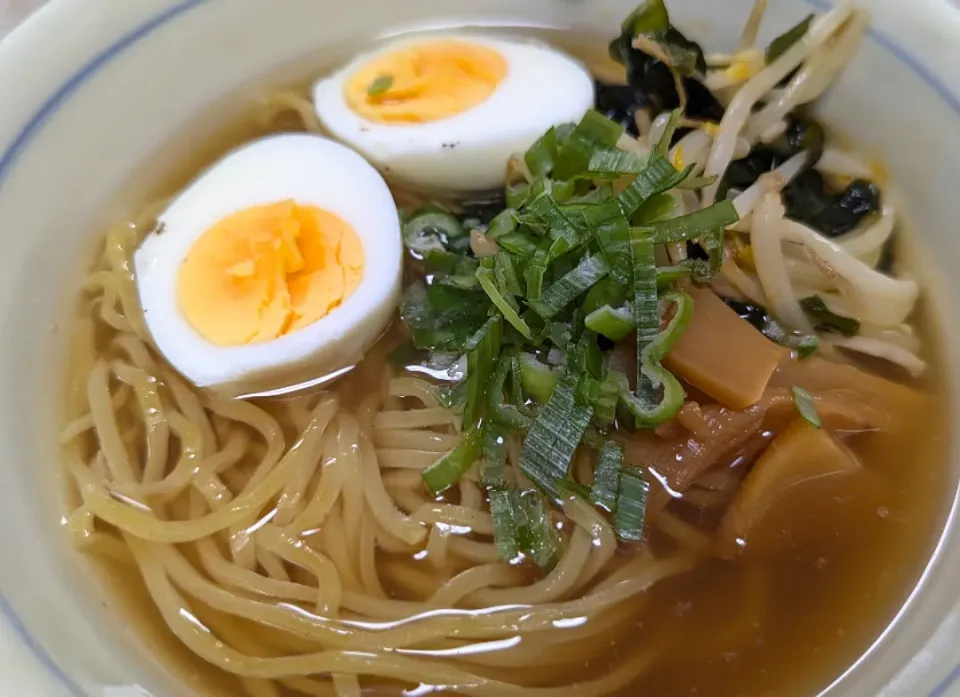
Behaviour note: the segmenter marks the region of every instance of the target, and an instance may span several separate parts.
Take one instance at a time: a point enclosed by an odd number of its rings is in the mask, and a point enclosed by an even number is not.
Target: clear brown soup
[[[706,551],[691,570],[667,579],[616,607],[617,622],[590,654],[549,671],[508,668],[490,671],[498,677],[560,685],[603,674],[625,656],[649,656],[650,666],[618,696],[648,695],[713,697],[812,696],[826,688],[858,660],[895,617],[916,584],[936,542],[951,487],[944,457],[947,408],[941,393],[943,363],[932,318],[924,310],[916,321],[932,369],[914,388],[928,396],[922,411],[898,411],[890,432],[852,434],[844,440],[864,466],[857,474],[823,479],[792,488],[752,531],[744,549],[728,559]],[[236,678],[215,668],[188,651],[168,631],[133,566],[91,554],[90,559],[111,601],[109,609],[135,628],[147,651],[200,695],[239,695]],[[302,122],[292,111],[256,107],[216,128],[189,131],[194,156],[183,158],[155,188],[157,196],[171,195],[224,151],[266,133],[302,129]],[[652,525],[649,545],[666,553],[684,546],[711,545],[724,508],[704,501],[730,502],[723,493],[696,486],[701,500],[673,499],[664,510],[680,526],[671,533]],[[422,602],[424,593],[469,564],[461,558],[439,573],[423,556],[377,551],[376,562],[388,597]],[[345,407],[357,408],[366,396],[379,390],[388,350],[398,337],[395,329],[353,374],[336,388]],[[552,33],[549,38],[596,64],[599,45],[573,36]],[[754,461],[735,452],[723,456],[714,469],[738,481]],[[400,695],[400,685],[380,680],[362,681],[364,695]],[[296,432],[278,402],[259,405],[279,418],[291,443]],[[904,375],[877,362],[861,368],[900,383]],[[95,344],[104,353],[116,332],[99,324]],[[218,613],[199,603],[192,604],[198,620],[216,622]],[[237,625],[256,642],[261,630],[249,623]],[[304,693],[278,683],[279,694],[288,697]],[[85,458],[95,453],[95,439],[83,442]],[[69,491],[66,506],[72,512],[77,504],[76,491]]]

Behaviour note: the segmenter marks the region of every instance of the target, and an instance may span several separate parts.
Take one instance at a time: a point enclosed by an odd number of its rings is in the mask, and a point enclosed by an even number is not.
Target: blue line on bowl
[[[25,125],[0,158],[0,185],[1,187],[17,159],[46,122],[66,100],[101,68],[133,44],[182,14],[206,2],[208,0],[184,0],[129,32],[98,54],[78,71],[47,99]],[[867,32],[870,40],[885,49],[925,83],[960,117],[960,98],[929,68],[884,33],[871,28]],[[0,592],[0,613],[32,654],[73,697],[84,697],[86,693],[58,665],[30,633],[19,616]],[[960,676],[960,664],[930,693],[929,697],[945,697],[947,691]],[[802,0],[807,4],[822,10],[829,8],[833,4],[824,0]]]

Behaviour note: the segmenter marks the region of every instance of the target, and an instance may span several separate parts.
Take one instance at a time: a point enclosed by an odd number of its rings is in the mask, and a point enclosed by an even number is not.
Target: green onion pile
[[[692,318],[693,300],[683,289],[684,283],[707,283],[719,271],[725,229],[739,219],[729,200],[676,218],[673,189],[704,187],[711,181],[691,178],[691,168],[679,171],[668,160],[667,151],[681,115],[677,110],[656,148],[647,157],[617,148],[624,128],[592,110],[579,123],[550,128],[522,157],[529,177],[506,188],[506,207],[485,224],[465,224],[454,215],[432,204],[404,217],[404,245],[422,265],[425,279],[406,288],[401,315],[424,361],[440,364],[466,354],[466,377],[440,388],[440,402],[462,413],[463,438],[457,447],[421,473],[426,486],[435,496],[452,486],[478,461],[488,493],[498,551],[506,561],[528,558],[545,570],[557,561],[561,543],[549,508],[569,495],[582,497],[610,514],[620,540],[641,540],[648,487],[638,466],[624,461],[623,447],[607,435],[615,426],[650,429],[675,417],[686,397],[679,380],[661,364]],[[597,450],[593,486],[589,489],[570,478],[571,461],[581,445]],[[697,242],[704,253],[679,265],[657,265],[658,245]],[[518,467],[524,481],[509,481],[504,472],[507,439],[517,432],[524,438]],[[636,342],[635,368],[616,364],[609,348],[633,335]],[[471,234],[484,236],[480,259],[471,248]]]

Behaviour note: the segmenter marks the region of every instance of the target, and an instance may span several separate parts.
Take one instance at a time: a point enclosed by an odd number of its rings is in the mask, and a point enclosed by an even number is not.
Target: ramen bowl
[[[114,603],[115,594],[69,551],[63,530],[58,443],[49,436],[59,428],[69,301],[79,286],[96,231],[129,215],[131,205],[151,199],[160,182],[182,181],[181,163],[211,144],[215,126],[267,85],[299,80],[370,40],[413,30],[465,26],[560,28],[602,41],[632,8],[632,0],[416,0],[335,2],[298,0],[267,4],[257,0],[157,0],[147,3],[53,0],[0,44],[0,249],[0,514],[0,689],[4,694],[65,696],[186,695],[201,677],[172,667],[152,653],[149,637],[160,628],[134,627]],[[960,398],[960,372],[952,348],[960,338],[960,242],[954,233],[960,210],[955,184],[960,149],[960,11],[944,0],[863,0],[874,19],[859,54],[819,108],[824,121],[865,152],[883,161],[892,182],[907,203],[916,240],[913,264],[924,271],[929,308],[946,367],[941,377],[951,406]],[[941,697],[960,694],[960,533],[955,518],[960,424],[950,408],[948,488],[930,506],[939,510],[940,532],[930,543],[932,559],[914,593],[884,634],[825,694],[854,697]],[[735,46],[751,1],[671,0],[674,21],[709,46]],[[771,0],[760,43],[828,3],[824,0]],[[918,468],[923,463],[903,461],[903,468]]]

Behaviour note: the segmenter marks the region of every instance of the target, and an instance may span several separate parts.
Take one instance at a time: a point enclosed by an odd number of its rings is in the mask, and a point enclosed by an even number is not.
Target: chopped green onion
[[[738,221],[739,217],[732,202],[725,200],[686,215],[658,222],[639,228],[646,234],[650,236],[655,244],[669,244],[692,240],[696,239],[718,229],[724,229]]]
[[[647,200],[633,215],[631,219],[635,224],[644,225],[653,223],[668,218],[673,215],[677,208],[677,200],[668,193],[662,193],[654,196]]]
[[[561,547],[559,537],[553,525],[543,497],[536,491],[521,492],[515,485],[492,488],[490,494],[490,510],[494,525],[494,539],[500,557],[509,563],[515,563],[521,555],[526,556],[544,571],[549,571],[558,560]]]
[[[529,258],[534,255],[537,249],[538,242],[534,237],[523,232],[508,233],[496,239],[500,248],[510,253],[523,259]]]
[[[793,27],[773,40],[766,50],[765,59],[768,65],[774,62],[806,35],[814,18],[813,14],[810,15]]]
[[[661,266],[656,269],[656,281],[658,290],[666,290],[677,281],[690,276],[690,268],[681,264],[670,266]]]
[[[505,193],[505,201],[508,208],[516,210],[520,209],[531,197],[531,186],[525,182],[513,184],[508,184]]]
[[[528,354],[522,354],[519,358],[519,362],[523,391],[541,404],[547,404],[554,390],[558,377],[556,372],[537,360],[535,356]]]
[[[585,292],[610,272],[610,268],[601,255],[589,255],[584,257],[576,267],[561,278],[544,291],[539,299],[529,301],[530,306],[544,318],[552,318],[576,298]]]
[[[831,312],[819,296],[814,295],[803,299],[800,303],[805,312],[814,322],[818,328],[836,331],[849,338],[856,335],[860,332],[860,322],[855,319],[842,316]]]
[[[510,358],[511,367],[510,374],[510,391],[512,398],[513,404],[521,414],[528,416],[532,416],[532,411],[527,404],[524,396],[522,372],[520,360],[516,355]]]
[[[548,175],[552,171],[558,152],[558,143],[556,129],[551,126],[534,144],[525,154],[524,159],[528,169],[533,177],[540,177]]]
[[[593,204],[602,203],[613,197],[614,193],[611,184],[602,181],[600,184],[581,196],[575,197],[570,201],[580,204]]]
[[[414,283],[405,290],[401,307],[401,316],[406,325],[410,328],[414,342],[418,348],[462,350],[472,334],[485,322],[488,307],[485,296],[481,293],[472,293],[441,285],[434,284],[428,289],[421,283]]]
[[[525,491],[515,497],[515,510],[517,514],[517,541],[520,551],[533,561],[543,571],[549,571],[558,560],[561,549],[561,542],[557,531],[553,524],[545,499],[538,491]]]
[[[378,96],[388,91],[393,85],[395,80],[393,76],[389,75],[380,75],[370,85],[367,90],[368,96]]]
[[[590,499],[593,504],[601,507],[611,513],[615,513],[620,480],[620,474],[623,463],[623,447],[614,441],[606,441],[599,452],[596,466],[594,472],[594,482],[590,494]]]
[[[682,109],[674,109],[671,113],[664,131],[653,150],[652,156],[656,157],[667,158],[671,143],[682,115]]]
[[[605,179],[616,178],[631,174],[638,174],[647,166],[649,158],[617,148],[606,148],[593,150],[585,173],[581,176],[586,176],[593,179]]]
[[[481,473],[482,484],[489,488],[503,486],[505,482],[503,471],[506,459],[506,443],[507,431],[503,428],[490,424],[485,424],[483,428],[483,436],[482,451],[483,463]]]
[[[455,276],[473,276],[479,264],[477,259],[445,250],[435,250],[424,254],[424,269],[426,274],[445,274]]]
[[[581,310],[587,315],[604,306],[620,306],[626,298],[627,292],[626,284],[620,283],[613,275],[609,275],[593,286],[587,293],[581,306]]]
[[[598,148],[610,148],[615,146],[624,131],[623,127],[591,109],[587,111],[583,118],[566,139],[560,149],[554,169],[554,176],[559,179],[567,180],[585,171],[589,164],[592,152]]]
[[[655,388],[662,388],[662,395],[658,404],[652,407],[631,394],[625,376],[618,375],[621,388],[621,400],[636,420],[639,427],[653,427],[674,417],[683,405],[685,394],[682,386],[674,375],[661,366],[661,362],[677,342],[691,320],[693,313],[693,299],[683,291],[674,291],[663,298],[664,303],[675,303],[676,312],[664,330],[641,353],[640,374],[644,375]]]
[[[494,258],[494,269],[498,287],[504,293],[516,296],[522,295],[523,291],[514,261],[511,255],[501,250]]]
[[[636,323],[633,313],[633,309],[629,305],[614,309],[609,305],[605,305],[587,315],[585,322],[587,328],[615,342],[625,338],[636,329]]]
[[[550,254],[552,247],[552,240],[546,239],[539,244],[524,273],[526,284],[526,294],[528,301],[538,300],[541,296],[542,292],[543,280],[547,265],[550,260]]]
[[[466,381],[463,380],[452,385],[445,385],[436,389],[436,397],[443,408],[456,409],[464,402],[466,394]]]
[[[528,203],[521,218],[522,222],[535,226],[542,225],[551,239],[564,238],[572,247],[580,242],[580,233],[561,211],[551,193],[544,192]]]
[[[490,318],[473,336],[466,344],[467,362],[467,392],[463,415],[464,425],[472,428],[480,419],[484,396],[491,376],[495,368],[496,359],[501,350],[502,318],[499,314]]]
[[[631,241],[629,223],[619,208],[616,201],[611,200],[606,203],[587,208],[582,212],[584,220],[590,229],[594,230],[594,238],[611,271],[613,278],[622,286],[627,287],[632,277],[632,262],[630,246]]]
[[[636,392],[639,402],[644,405],[644,411],[652,412],[658,403],[657,385],[652,376],[642,370],[647,348],[657,339],[660,331],[660,312],[656,279],[656,266],[653,240],[643,235],[635,235],[632,244],[634,271],[634,286],[633,313],[636,332],[636,341],[637,381]]]
[[[555,321],[550,324],[548,336],[555,347],[562,351],[566,350],[573,336],[573,330],[568,322]]]
[[[534,483],[544,491],[555,497],[560,494],[555,483],[567,477],[571,461],[587,427],[592,417],[591,407],[578,405],[575,400],[578,378],[568,370],[560,376],[548,401],[531,427],[524,442],[519,463],[520,470]]]
[[[627,188],[619,194],[616,200],[623,214],[629,218],[644,203],[654,195],[666,192],[677,186],[688,177],[693,168],[693,164],[682,171],[677,171],[669,161],[661,157],[654,157],[650,162],[646,169],[639,173]]]
[[[812,425],[817,428],[822,428],[821,420],[816,410],[813,396],[806,390],[799,386],[793,386],[792,391],[793,401],[802,418]]]
[[[520,412],[516,406],[504,403],[504,390],[506,379],[511,372],[512,362],[508,357],[501,357],[492,377],[487,392],[487,417],[503,427],[514,429],[526,430],[530,427],[532,420]]]
[[[483,440],[483,429],[475,428],[463,435],[456,447],[433,464],[425,468],[420,472],[423,480],[431,494],[436,495],[444,491],[455,484],[470,468],[479,457]]]
[[[615,371],[607,370],[602,379],[595,381],[590,391],[590,403],[594,409],[594,424],[601,428],[605,428],[611,425],[615,421],[617,413],[617,407],[620,401],[620,386]]]
[[[624,468],[620,474],[619,490],[617,498],[615,521],[615,530],[618,538],[626,541],[637,542],[642,540],[643,534],[647,500],[649,491],[649,485],[643,478],[640,472],[631,468]]]
[[[405,223],[402,230],[404,246],[411,251],[421,255],[425,255],[431,252],[445,250],[453,240],[466,237],[467,234],[459,220],[450,214],[442,212],[427,212],[415,216]]]
[[[507,208],[492,219],[485,234],[489,239],[498,240],[502,237],[515,232],[518,226],[518,218],[517,211],[511,208]]]
[[[503,316],[504,319],[527,339],[532,339],[532,330],[520,316],[516,307],[502,295],[496,284],[495,270],[484,268],[477,269],[476,275],[481,287]]]
[[[675,188],[689,190],[698,190],[711,185],[719,178],[715,176],[704,176],[694,177],[692,176],[679,183]]]
[[[519,497],[514,487],[499,487],[489,490],[489,505],[494,527],[494,540],[499,556],[505,561],[512,562],[518,558],[520,554],[517,538],[517,516],[515,512],[515,497]]]

